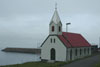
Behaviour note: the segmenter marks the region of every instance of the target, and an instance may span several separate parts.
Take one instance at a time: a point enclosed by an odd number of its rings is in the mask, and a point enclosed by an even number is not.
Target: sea
[[[16,64],[20,64],[28,62],[36,62],[40,61],[40,55],[38,54],[31,54],[23,53],[19,53],[5,52],[1,51],[2,49],[6,48],[6,46],[2,46],[4,47],[0,46],[0,62],[0,66],[9,65]]]

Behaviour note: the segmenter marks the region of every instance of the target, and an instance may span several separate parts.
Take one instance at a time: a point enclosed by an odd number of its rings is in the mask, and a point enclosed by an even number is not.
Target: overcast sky
[[[69,32],[73,32],[82,34],[88,41],[89,43],[98,44],[100,35],[100,0],[0,0],[0,45],[7,47],[36,47],[40,45],[45,39],[48,36],[49,32],[49,24],[55,9],[55,2],[57,2],[58,12],[63,25],[63,31],[66,31],[66,25],[64,25],[68,22],[71,22],[71,25],[69,27]]]

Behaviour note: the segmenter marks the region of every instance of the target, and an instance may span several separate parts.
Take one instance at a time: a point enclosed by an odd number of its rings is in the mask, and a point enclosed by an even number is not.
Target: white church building
[[[49,34],[48,36],[42,44],[41,47],[41,60],[45,60],[49,61],[47,60],[63,61],[69,61],[74,60],[79,58],[83,58],[83,57],[91,55],[91,46],[88,42],[81,34],[68,32],[62,32],[62,24],[60,18],[58,14],[57,10],[56,8],[50,23],[49,26]]]

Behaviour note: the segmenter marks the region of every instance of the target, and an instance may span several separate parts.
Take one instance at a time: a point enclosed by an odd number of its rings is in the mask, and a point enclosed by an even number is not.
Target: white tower
[[[56,6],[55,11],[52,18],[50,23],[49,26],[49,35],[62,35],[62,24],[59,16],[57,11],[57,7]]]

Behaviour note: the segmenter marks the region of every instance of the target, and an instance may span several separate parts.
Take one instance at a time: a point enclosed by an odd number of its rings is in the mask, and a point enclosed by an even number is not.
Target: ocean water
[[[21,53],[17,53],[5,52],[1,51],[3,48],[4,50],[4,47],[0,47],[0,61],[0,66],[5,65],[18,64],[19,64],[27,62],[33,62],[40,61],[40,58],[39,60],[40,55],[34,54]]]

